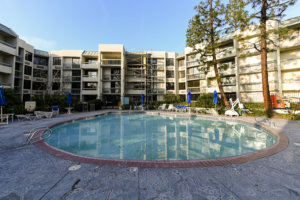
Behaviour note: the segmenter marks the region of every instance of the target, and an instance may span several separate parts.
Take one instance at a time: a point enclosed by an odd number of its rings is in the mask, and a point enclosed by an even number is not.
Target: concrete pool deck
[[[148,168],[126,167],[99,165],[75,162],[58,158],[47,153],[33,145],[24,145],[26,138],[23,132],[28,131],[37,126],[45,126],[65,120],[88,116],[94,114],[99,114],[104,111],[81,113],[69,115],[61,115],[55,118],[32,121],[15,122],[5,126],[0,126],[0,200],[7,199],[281,199],[300,199],[300,122],[280,119],[274,119],[267,121],[262,118],[240,117],[244,120],[254,123],[258,121],[264,124],[275,125],[277,129],[288,137],[290,143],[286,149],[274,155],[240,164],[220,166],[185,168]],[[81,169],[73,171],[67,170],[72,166],[81,164]]]

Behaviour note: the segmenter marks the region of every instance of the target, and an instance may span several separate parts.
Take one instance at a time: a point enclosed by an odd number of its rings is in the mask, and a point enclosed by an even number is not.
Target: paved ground
[[[288,136],[290,143],[287,149],[275,155],[261,159],[242,164],[224,166],[193,168],[144,168],[109,166],[104,166],[74,162],[57,158],[44,152],[33,145],[24,145],[26,138],[23,133],[38,125],[43,126],[64,119],[77,117],[91,114],[91,112],[71,115],[62,115],[50,120],[45,119],[36,121],[30,121],[18,122],[0,127],[0,200],[26,199],[30,200],[41,199],[76,199],[80,200],[87,199],[170,199],[244,199],[270,199],[275,200],[300,199],[300,145],[300,122],[276,119],[272,120],[279,129]],[[75,171],[68,171],[69,167],[80,163],[81,168]],[[250,121],[254,121],[254,118],[246,118]],[[257,120],[263,121],[261,117]]]

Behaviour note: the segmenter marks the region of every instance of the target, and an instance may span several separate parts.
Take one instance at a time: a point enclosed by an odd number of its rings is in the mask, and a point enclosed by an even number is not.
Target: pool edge
[[[215,117],[211,116],[205,116],[205,118],[209,118],[213,119],[239,122],[258,126],[268,131],[273,134],[276,138],[276,142],[271,146],[261,150],[236,156],[220,158],[210,159],[188,160],[161,161],[163,160],[155,161],[129,160],[113,159],[100,158],[84,156],[70,153],[54,147],[50,145],[43,140],[41,140],[34,144],[39,148],[48,153],[57,157],[78,162],[91,163],[91,164],[108,165],[127,166],[132,167],[151,168],[160,167],[158,168],[191,167],[200,167],[215,166],[219,166],[244,163],[250,161],[259,159],[273,155],[287,148],[289,141],[285,135],[279,131],[263,124],[250,122],[239,118],[230,118],[222,116]],[[109,111],[101,113],[89,115],[89,116],[75,118],[70,120],[65,120],[48,125],[49,128],[62,124],[78,120],[86,119],[97,116],[114,113],[118,114],[125,113],[155,113],[153,112],[145,111],[140,112],[132,111]],[[169,115],[169,113],[161,112],[155,112],[156,114]],[[38,132],[40,138],[43,134],[44,130]],[[193,117],[204,117],[201,115],[194,115],[193,113]],[[187,115],[176,115],[181,116],[187,117]]]

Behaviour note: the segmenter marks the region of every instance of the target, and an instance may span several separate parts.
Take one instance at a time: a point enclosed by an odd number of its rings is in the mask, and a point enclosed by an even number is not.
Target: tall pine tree
[[[211,66],[214,68],[215,75],[220,93],[224,102],[226,109],[230,109],[229,103],[225,95],[222,84],[221,80],[221,76],[218,69],[218,65],[216,57],[216,53],[219,46],[218,41],[223,33],[225,32],[224,13],[224,5],[218,0],[202,0],[199,4],[195,9],[197,13],[189,22],[189,26],[186,34],[187,38],[187,46],[192,47],[194,51],[200,55],[199,63],[201,63],[200,70],[207,73]],[[197,46],[200,44],[202,46]]]

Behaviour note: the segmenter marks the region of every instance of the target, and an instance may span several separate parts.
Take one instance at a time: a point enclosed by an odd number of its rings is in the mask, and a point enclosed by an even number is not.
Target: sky
[[[194,7],[200,0],[25,0],[0,0],[0,22],[12,29],[23,39],[37,49],[48,51],[66,49],[91,50],[98,50],[98,44],[124,44],[127,51],[168,51],[183,52],[186,45],[186,31],[188,26],[188,22],[195,14]],[[294,6],[287,9],[285,19],[300,16],[297,11],[300,9],[300,0]]]

